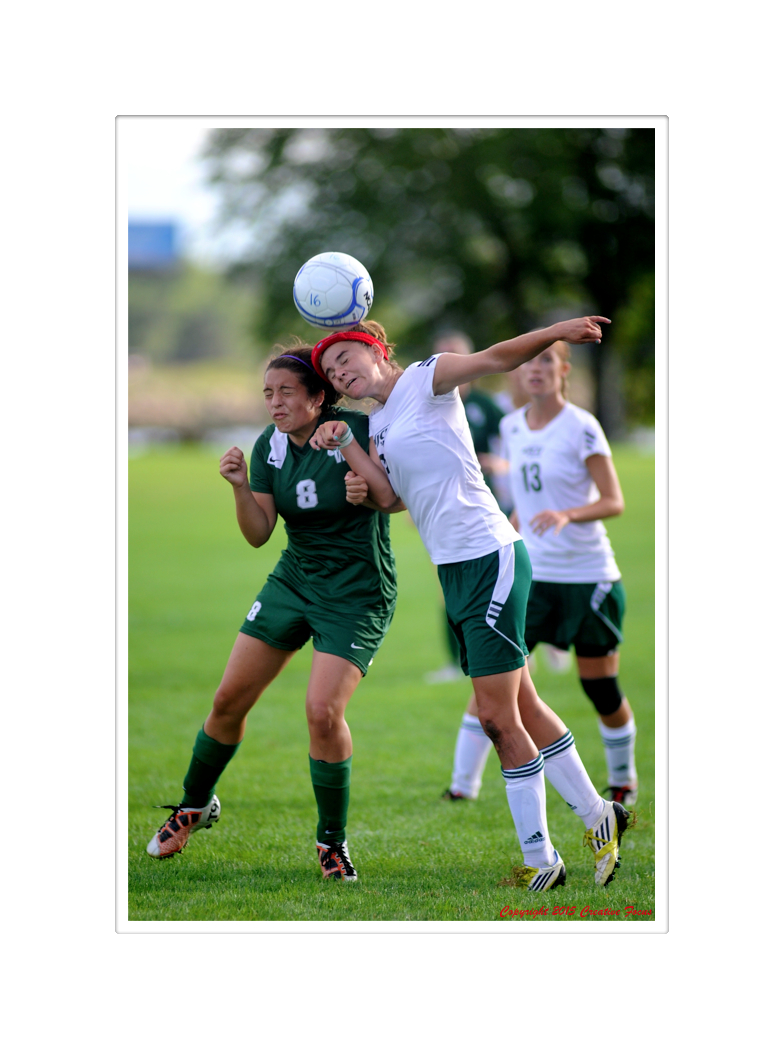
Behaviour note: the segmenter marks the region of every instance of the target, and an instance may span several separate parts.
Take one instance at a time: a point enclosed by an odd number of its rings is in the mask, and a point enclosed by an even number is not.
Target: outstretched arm
[[[346,445],[341,444],[349,429],[348,424],[343,420],[327,422],[319,426],[310,440],[310,445],[315,449],[339,449],[352,471],[362,476],[367,481],[369,498],[379,510],[390,513],[399,501],[389,481],[386,471],[380,461],[373,442],[370,443],[370,456],[365,452],[356,440],[352,440]]]
[[[511,371],[539,354],[554,342],[561,340],[574,344],[601,342],[602,332],[599,323],[611,323],[609,319],[601,316],[590,316],[557,323],[547,328],[522,335],[494,345],[483,351],[467,356],[446,353],[441,355],[436,362],[433,389],[434,395],[446,394],[459,385],[473,381],[482,377]]]

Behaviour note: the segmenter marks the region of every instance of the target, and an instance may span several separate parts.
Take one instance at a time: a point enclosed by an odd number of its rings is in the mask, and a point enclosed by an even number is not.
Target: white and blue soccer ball
[[[374,292],[372,280],[367,270],[359,261],[347,254],[338,252],[325,252],[310,258],[300,269],[294,281],[293,297],[296,308],[303,318],[313,326],[324,330],[343,331],[352,328],[367,316],[372,305]]]

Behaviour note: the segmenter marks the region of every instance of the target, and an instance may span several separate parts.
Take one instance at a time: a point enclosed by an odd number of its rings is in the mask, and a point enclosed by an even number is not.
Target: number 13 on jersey
[[[539,470],[539,463],[522,464],[522,475],[526,491],[540,492],[542,485]]]

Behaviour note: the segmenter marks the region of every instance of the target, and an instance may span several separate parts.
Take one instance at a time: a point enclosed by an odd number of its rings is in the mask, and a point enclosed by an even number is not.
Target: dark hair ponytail
[[[273,348],[273,356],[267,364],[265,369],[265,373],[271,368],[279,368],[288,370],[296,375],[311,397],[315,397],[320,392],[325,393],[321,406],[322,415],[340,400],[341,396],[335,389],[315,372],[311,363],[311,357],[312,347],[304,345],[296,345],[290,348],[278,345]]]

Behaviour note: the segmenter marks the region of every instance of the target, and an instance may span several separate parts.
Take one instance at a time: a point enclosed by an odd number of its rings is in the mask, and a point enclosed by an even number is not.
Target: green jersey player
[[[221,458],[220,473],[233,486],[239,527],[251,546],[260,547],[271,537],[279,513],[284,520],[289,544],[245,616],[208,718],[198,734],[184,784],[184,798],[164,825],[157,831],[146,849],[151,856],[161,859],[182,851],[192,831],[213,825],[221,810],[213,788],[243,739],[247,715],[262,693],[310,637],[314,646],[312,670],[306,697],[310,771],[318,809],[317,850],[324,877],[354,882],[357,876],[348,853],[345,834],[353,742],[344,714],[350,697],[368,669],[391,622],[396,596],[395,566],[389,542],[389,516],[346,500],[357,480],[339,450],[324,456],[307,443],[319,425],[326,421],[345,420],[367,452],[369,440],[367,415],[334,407],[340,395],[317,374],[310,361],[310,348],[297,348],[273,358],[266,371],[264,397],[273,422],[256,441],[251,458],[250,479],[242,450],[233,447]]]

